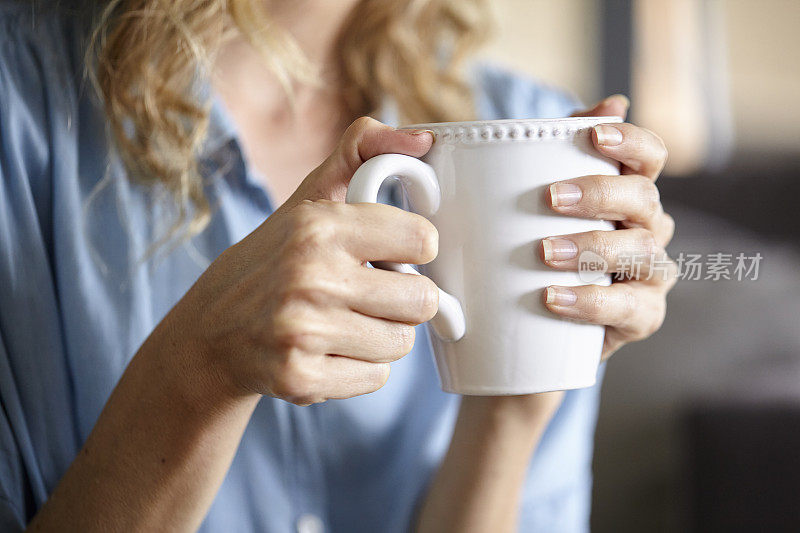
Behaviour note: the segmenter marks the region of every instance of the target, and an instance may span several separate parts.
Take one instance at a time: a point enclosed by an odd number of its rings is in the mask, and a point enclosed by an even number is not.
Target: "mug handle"
[[[441,199],[441,192],[434,169],[429,165],[413,157],[399,154],[383,154],[374,157],[363,163],[355,172],[349,184],[346,196],[346,203],[377,203],[379,189],[386,179],[394,177],[399,179],[414,211],[428,218],[437,212]],[[466,327],[465,317],[460,302],[453,296],[439,288],[439,305],[437,314],[431,319],[430,323],[438,337],[445,341],[454,342],[459,340],[464,336]],[[410,274],[420,275],[417,271],[409,265],[384,261],[372,261],[372,265],[378,268]]]

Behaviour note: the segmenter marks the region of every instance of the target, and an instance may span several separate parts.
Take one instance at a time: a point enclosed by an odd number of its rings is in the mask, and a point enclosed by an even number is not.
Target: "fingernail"
[[[582,197],[582,192],[579,186],[571,183],[555,183],[550,186],[551,203],[553,207],[561,207],[574,205],[580,201]]]
[[[434,135],[434,131],[429,129],[399,129],[396,131],[410,135],[419,135],[427,133],[432,135],[433,136]]]
[[[615,101],[620,101],[624,106],[626,110],[630,108],[630,102],[629,98],[625,95],[621,94],[616,94],[608,97],[603,101],[603,105],[609,105]]]
[[[562,287],[551,286],[546,288],[546,303],[561,306],[573,306],[577,301],[577,294],[572,290]]]
[[[616,146],[621,144],[623,140],[622,132],[618,129],[609,125],[599,125],[594,127],[597,136],[598,142],[601,146]]]
[[[567,239],[553,238],[547,238],[542,240],[543,255],[545,261],[560,261],[572,259],[577,256],[578,249],[575,243]]]

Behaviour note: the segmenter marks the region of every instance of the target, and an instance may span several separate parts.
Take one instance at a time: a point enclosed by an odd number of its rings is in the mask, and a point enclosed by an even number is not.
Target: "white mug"
[[[564,320],[546,310],[542,302],[542,290],[549,285],[584,285],[578,273],[552,270],[540,261],[537,250],[542,237],[614,228],[610,222],[559,216],[545,204],[545,193],[552,182],[587,175],[619,175],[618,164],[600,154],[591,143],[590,131],[594,125],[621,121],[617,116],[540,120],[506,120],[412,125],[407,128],[432,130],[436,142],[422,160],[399,154],[383,154],[366,161],[355,173],[348,188],[347,203],[376,202],[381,184],[388,178],[398,178],[413,210],[430,219],[439,232],[439,257],[420,269],[440,287],[439,312],[430,322],[436,363],[443,390],[470,395],[512,395],[581,388],[594,385],[602,349],[604,327]],[[416,274],[411,266],[380,262],[373,266]],[[604,274],[594,278],[596,284],[609,285],[610,277]]]

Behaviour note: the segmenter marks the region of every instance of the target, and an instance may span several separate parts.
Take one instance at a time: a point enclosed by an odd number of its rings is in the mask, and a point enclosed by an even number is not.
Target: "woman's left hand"
[[[559,316],[607,326],[602,357],[606,359],[626,343],[646,338],[659,329],[665,317],[666,295],[676,282],[676,265],[663,251],[673,236],[674,221],[663,209],[655,183],[666,162],[667,154],[663,141],[652,132],[626,122],[595,126],[592,136],[594,145],[602,154],[621,163],[621,176],[584,176],[551,184],[546,200],[555,212],[568,216],[616,221],[617,229],[612,231],[598,231],[549,237],[541,241],[540,255],[545,264],[554,269],[577,271],[579,258],[583,252],[590,251],[602,257],[607,263],[609,272],[623,272],[610,286],[587,285],[574,287],[552,286],[545,289],[543,297],[547,308]],[[629,101],[624,96],[616,95],[606,99],[592,109],[574,116],[626,116]]]
[[[671,217],[663,212],[655,182],[665,163],[667,155],[663,142],[652,132],[630,124],[611,124],[595,127],[593,142],[600,152],[622,164],[620,176],[585,176],[552,184],[547,200],[554,211],[567,216],[615,221],[618,229],[549,237],[543,240],[540,251],[545,264],[555,269],[577,271],[580,252],[591,251],[602,257],[612,272],[618,269],[626,258],[644,258],[640,269],[629,279],[619,280],[607,287],[592,285],[573,287],[551,286],[545,290],[545,306],[557,315],[607,326],[602,358],[607,358],[624,344],[647,337],[659,328],[664,318],[666,293],[674,286],[676,267],[663,250],[672,237],[674,225]],[[462,400],[457,424],[448,452],[433,483],[420,516],[419,531],[440,531],[444,523],[454,530],[471,529],[475,530],[514,531],[520,494],[532,453],[564,396],[563,391],[537,394],[493,397],[465,396]],[[624,96],[612,96],[580,116],[626,116],[628,101]]]

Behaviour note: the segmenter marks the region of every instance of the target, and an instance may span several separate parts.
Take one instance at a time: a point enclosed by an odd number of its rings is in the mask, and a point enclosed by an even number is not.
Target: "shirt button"
[[[297,533],[324,533],[324,525],[321,519],[317,516],[313,514],[304,514],[299,517],[296,525],[297,529]]]

